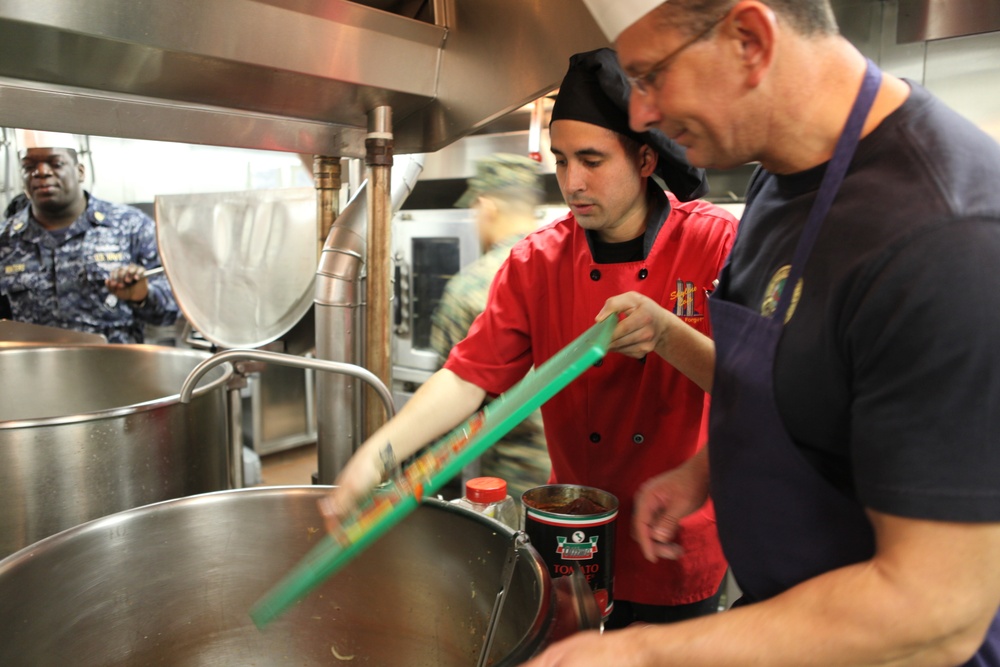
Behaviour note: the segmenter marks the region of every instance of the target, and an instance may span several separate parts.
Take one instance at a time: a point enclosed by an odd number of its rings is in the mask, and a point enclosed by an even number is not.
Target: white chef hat
[[[79,143],[73,134],[35,130],[20,129],[15,131],[15,138],[20,151],[32,148],[63,148],[70,149],[75,151],[79,150]]]
[[[583,0],[593,16],[596,22],[610,41],[614,42],[623,31],[653,9],[668,0]]]

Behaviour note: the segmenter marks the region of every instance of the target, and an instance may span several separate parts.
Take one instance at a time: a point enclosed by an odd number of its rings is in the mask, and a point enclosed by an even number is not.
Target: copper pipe
[[[314,155],[313,160],[313,168],[314,186],[316,190],[317,216],[317,260],[321,255],[323,246],[339,213],[339,205],[341,182],[341,158],[337,157]]]
[[[367,193],[368,213],[366,280],[365,340],[365,366],[387,386],[391,386],[391,307],[392,285],[391,234],[391,175],[393,142],[391,108],[382,105],[369,113],[369,132],[366,138],[366,163],[369,172]],[[367,389],[364,404],[365,439],[386,421],[385,412]]]

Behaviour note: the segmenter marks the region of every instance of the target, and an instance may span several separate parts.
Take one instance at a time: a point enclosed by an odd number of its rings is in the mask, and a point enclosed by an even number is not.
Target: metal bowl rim
[[[150,400],[109,409],[83,413],[50,417],[0,421],[0,431],[18,429],[81,423],[117,418],[172,405],[180,404],[180,386],[177,393]],[[24,345],[0,347],[0,355],[36,352],[40,350],[91,348],[108,349],[131,349],[138,348],[144,351],[155,349],[157,354],[177,356],[194,356],[205,359],[210,358],[211,354],[205,351],[163,347],[141,344],[46,344],[44,345]],[[227,362],[219,366],[222,370],[221,376],[213,380],[203,382],[193,391],[192,400],[216,390],[228,382],[234,371],[233,365]]]
[[[326,485],[287,485],[223,490],[166,500],[122,511],[75,526],[40,540],[0,560],[0,579],[16,576],[18,569],[31,561],[95,531],[106,533],[138,516],[147,517],[158,512],[174,510],[178,508],[224,502],[235,495],[251,498],[288,495],[297,496],[301,495],[319,497],[334,487]],[[495,667],[514,667],[534,655],[545,642],[557,612],[557,590],[540,554],[527,540],[517,544],[519,557],[525,559],[539,585],[537,614],[530,626],[506,656],[501,657]],[[427,497],[421,503],[477,522],[513,541],[518,531],[478,513],[439,498]]]

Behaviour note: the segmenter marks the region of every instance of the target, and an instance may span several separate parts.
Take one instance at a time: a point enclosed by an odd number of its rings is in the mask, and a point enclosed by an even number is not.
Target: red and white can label
[[[553,578],[570,575],[577,566],[590,584],[604,617],[608,616],[613,608],[614,554],[615,532],[619,504],[613,495],[596,488],[573,485],[546,485],[526,491],[521,497],[525,513],[524,529],[534,547],[546,563]]]

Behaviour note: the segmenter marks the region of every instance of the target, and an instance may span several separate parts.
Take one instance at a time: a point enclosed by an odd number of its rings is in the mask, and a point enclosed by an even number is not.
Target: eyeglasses
[[[728,15],[728,11],[711,23],[708,28],[683,44],[650,67],[646,72],[633,76],[625,76],[633,90],[644,96],[658,89],[657,82],[658,78],[681,53],[698,42],[706,38]]]

